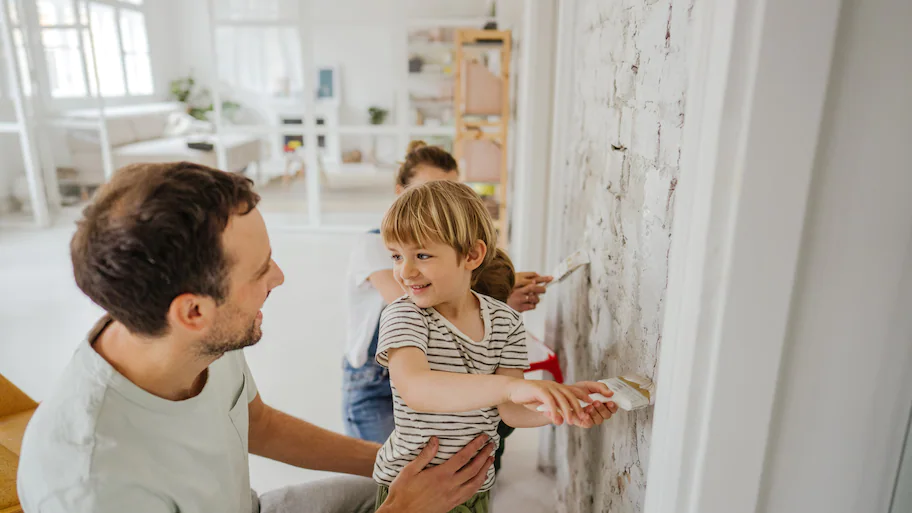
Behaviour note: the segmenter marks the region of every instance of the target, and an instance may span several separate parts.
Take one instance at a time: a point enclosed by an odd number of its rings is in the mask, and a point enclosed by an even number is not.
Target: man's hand
[[[583,422],[577,425],[583,428],[589,428],[599,425],[606,420],[610,419],[613,414],[617,412],[618,406],[613,402],[604,403],[596,401],[584,408],[584,412],[588,416]],[[572,387],[577,388],[587,395],[594,393],[598,393],[606,397],[611,397],[613,393],[604,383],[587,381],[575,383]]]
[[[521,272],[516,274],[516,280],[513,291],[507,301],[507,303],[510,307],[519,312],[523,312],[535,309],[540,300],[539,296],[546,291],[544,284],[548,283],[554,279],[549,276],[541,276],[534,272]]]
[[[424,469],[433,459],[439,447],[439,442],[433,437],[416,459],[404,467],[390,488],[389,496],[376,513],[446,513],[471,498],[485,482],[488,470],[493,463],[494,448],[492,444],[485,445],[489,439],[483,435],[478,437],[444,463],[429,469]]]

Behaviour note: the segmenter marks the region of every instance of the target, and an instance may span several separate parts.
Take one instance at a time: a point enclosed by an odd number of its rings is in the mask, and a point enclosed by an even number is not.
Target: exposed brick
[[[562,166],[553,171],[563,176],[563,188],[551,192],[558,198],[562,229],[561,239],[554,242],[567,254],[584,247],[596,258],[587,272],[578,273],[548,293],[559,295],[558,307],[549,314],[548,334],[556,340],[568,380],[594,379],[632,371],[654,377],[661,333],[675,188],[677,183],[687,77],[686,54],[693,0],[579,0],[573,39],[573,93],[560,107],[570,113],[568,125],[560,127],[569,143],[558,150]],[[620,412],[606,426],[588,431],[563,427],[557,429],[555,459],[561,513],[631,513],[642,512],[653,415],[650,410],[633,414]]]

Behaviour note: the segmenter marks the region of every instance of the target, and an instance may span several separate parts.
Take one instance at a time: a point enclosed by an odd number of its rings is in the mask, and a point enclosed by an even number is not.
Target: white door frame
[[[5,2],[0,7],[0,44],[3,48],[6,67],[5,73],[9,86],[16,117],[15,127],[13,131],[18,133],[22,158],[28,183],[32,211],[36,225],[41,228],[49,226],[51,222],[47,188],[34,143],[34,133],[33,121],[29,115],[25,98],[21,87],[22,81],[11,30],[7,7]],[[33,91],[33,95],[37,95],[39,91]],[[23,35],[25,29],[23,25]]]
[[[695,5],[681,172],[676,202],[663,337],[645,509],[646,513],[712,513],[756,511],[787,324],[812,171],[835,41],[841,0],[702,0]]]

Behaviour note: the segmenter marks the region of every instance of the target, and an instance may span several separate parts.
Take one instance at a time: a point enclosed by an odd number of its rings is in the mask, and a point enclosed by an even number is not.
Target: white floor
[[[345,316],[343,274],[353,239],[353,234],[311,233],[289,230],[280,216],[268,215],[275,258],[286,274],[286,285],[275,290],[264,308],[264,339],[246,353],[263,399],[269,404],[328,429],[341,430],[341,363]],[[79,292],[72,279],[67,244],[74,228],[71,221],[60,221],[51,229],[40,231],[0,226],[0,342],[0,372],[39,401],[46,396],[77,343],[102,312]],[[536,471],[537,435],[536,430],[520,430],[510,437],[504,467],[495,490],[495,505],[499,511],[555,512],[554,482]],[[251,462],[251,484],[261,492],[284,485],[319,478],[321,473],[301,470],[255,457]]]

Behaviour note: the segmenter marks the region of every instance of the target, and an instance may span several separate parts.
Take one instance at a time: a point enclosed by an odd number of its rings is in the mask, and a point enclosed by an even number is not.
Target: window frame
[[[21,30],[31,36],[26,38],[26,44],[41,85],[38,89],[38,93],[44,100],[46,104],[61,108],[80,107],[85,106],[88,100],[93,100],[100,96],[109,105],[131,104],[154,98],[157,91],[156,75],[149,38],[147,3],[137,4],[124,0],[68,0],[73,6],[76,14],[74,23],[41,25],[38,15],[37,2],[20,2],[18,6]],[[82,20],[81,12],[85,12],[86,17],[91,16],[91,5],[103,5],[113,8],[118,55],[124,87],[123,94],[105,95],[98,80],[91,79],[89,73],[94,74],[94,68],[90,69],[87,53],[93,50],[86,47],[86,34],[92,38],[91,19]],[[75,29],[78,34],[78,44],[79,62],[82,69],[85,94],[69,96],[53,96],[51,85],[51,72],[43,40],[44,30]],[[127,70],[126,54],[124,50],[121,15],[122,11],[132,11],[140,14],[146,29],[146,43],[151,81],[151,93],[131,94],[131,79]],[[98,59],[97,50],[91,54],[93,59]]]

